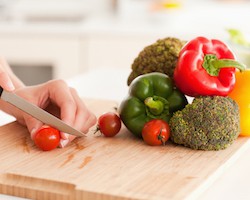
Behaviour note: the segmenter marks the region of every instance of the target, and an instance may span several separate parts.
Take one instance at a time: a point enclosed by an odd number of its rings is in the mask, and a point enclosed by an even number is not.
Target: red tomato
[[[121,127],[121,121],[120,117],[116,114],[111,112],[109,112],[102,114],[98,119],[98,130],[107,137],[112,137],[114,136],[120,131]]]
[[[45,125],[38,130],[34,137],[34,141],[37,147],[38,147],[44,151],[49,151],[54,149],[58,147],[60,140],[60,131],[52,127]]]
[[[142,131],[142,135],[143,139],[148,145],[157,146],[161,145],[165,145],[170,136],[170,128],[168,124],[168,123],[163,120],[157,119],[153,119],[145,124]]]

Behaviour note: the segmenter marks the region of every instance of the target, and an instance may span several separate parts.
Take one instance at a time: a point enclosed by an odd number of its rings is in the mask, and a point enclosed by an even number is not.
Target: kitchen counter
[[[221,173],[215,178],[209,182],[209,186],[207,190],[198,197],[198,199],[208,200],[213,199],[225,199],[230,200],[239,199],[241,200],[246,199],[250,199],[250,192],[248,188],[249,184],[250,177],[250,173],[248,173],[250,166],[250,160],[249,156],[245,156],[250,154],[250,144],[246,148],[242,149],[241,154],[236,158],[228,165],[223,167],[220,171]],[[100,69],[88,71],[87,73],[79,75],[67,81],[69,85],[77,89],[78,92],[81,97],[89,97],[94,98],[115,100],[119,102],[126,96],[128,88],[126,84],[126,79],[129,73],[129,69],[111,69],[107,68],[105,69]],[[6,119],[2,124],[6,123],[13,120],[13,118],[2,113],[1,114],[1,119]],[[11,199],[11,197],[7,196],[0,196],[1,199]]]
[[[0,18],[0,50],[3,56],[8,60],[11,65],[19,67],[31,66],[34,67],[50,67],[52,72],[50,77],[67,79],[90,69],[95,69],[100,66],[107,66],[115,68],[126,68],[131,65],[132,61],[142,48],[156,41],[157,39],[171,36],[186,40],[200,35],[224,40],[228,42],[228,35],[225,28],[238,28],[245,32],[250,32],[249,26],[245,24],[250,17],[250,2],[240,3],[228,3],[207,1],[200,4],[190,0],[189,3],[183,3],[182,7],[175,9],[168,9],[156,12],[150,11],[147,8],[139,6],[132,6],[118,7],[117,12],[105,13],[97,12],[90,15],[84,13],[79,17],[79,9],[75,16],[72,11],[68,17],[62,15],[58,16],[51,13],[48,18],[45,8],[44,14],[36,5],[37,13],[33,9],[29,17],[22,16],[22,12],[15,17]]]

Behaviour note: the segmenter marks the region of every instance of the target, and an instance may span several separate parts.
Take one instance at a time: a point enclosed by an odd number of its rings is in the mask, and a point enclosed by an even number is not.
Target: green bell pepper
[[[130,86],[129,91],[129,95],[121,103],[119,107],[119,111],[120,117],[126,127],[135,135],[142,138],[141,132],[143,127],[145,123],[153,119],[162,119],[168,122],[172,116],[174,112],[178,110],[183,109],[188,102],[184,94],[179,91],[174,85],[171,78],[165,74],[157,72],[154,72],[142,75],[133,80]]]

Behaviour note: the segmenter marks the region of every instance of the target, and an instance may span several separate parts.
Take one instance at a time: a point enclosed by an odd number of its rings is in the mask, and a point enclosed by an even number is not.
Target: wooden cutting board
[[[157,199],[188,199],[195,198],[207,188],[225,169],[230,164],[249,146],[249,139],[241,137],[231,146],[225,150],[219,151],[198,151],[175,145],[170,142],[165,146],[157,147],[148,146],[136,138],[123,127],[120,133],[115,138],[106,138],[102,136],[97,136],[93,134],[94,130],[90,130],[87,137],[77,139],[64,149],[59,148],[49,152],[44,152],[35,147],[31,140],[27,129],[15,122],[0,127],[0,136],[1,140],[0,153],[0,193],[34,199],[68,200],[69,199],[100,199],[104,200],[123,199],[148,199],[152,200]],[[107,111],[114,111],[114,107],[118,107],[116,102],[101,100],[85,100],[86,104],[98,115]]]

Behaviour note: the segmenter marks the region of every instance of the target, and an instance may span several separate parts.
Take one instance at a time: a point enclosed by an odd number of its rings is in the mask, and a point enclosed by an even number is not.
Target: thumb
[[[31,136],[32,141],[33,140],[35,135],[38,130],[42,127],[43,123],[40,121],[31,116],[27,115],[25,115],[24,118],[26,124]]]

